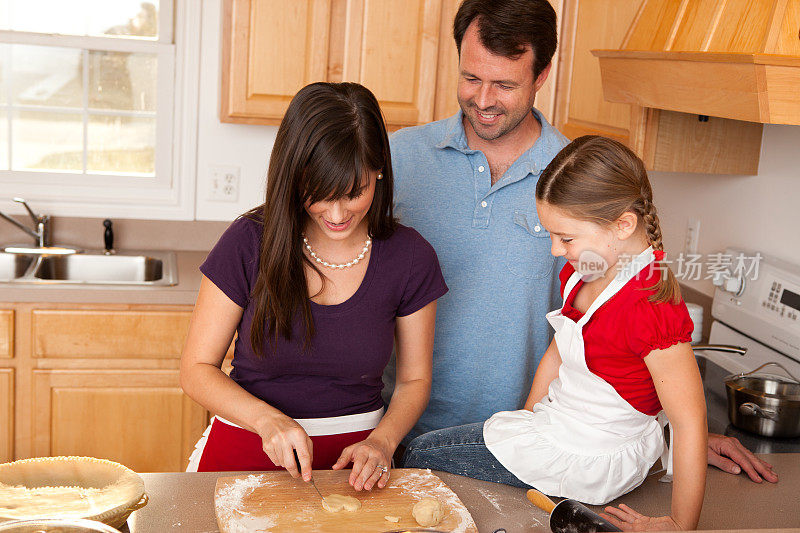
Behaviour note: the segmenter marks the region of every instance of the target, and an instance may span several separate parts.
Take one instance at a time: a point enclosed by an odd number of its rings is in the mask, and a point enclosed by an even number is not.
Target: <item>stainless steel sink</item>
[[[12,259],[0,258],[0,281],[10,281],[16,283],[53,284],[105,284],[128,285],[152,285],[167,286],[177,284],[177,267],[174,252],[128,252],[106,255],[101,251],[87,252],[68,255],[48,255],[36,256],[21,254],[1,254],[5,256],[17,256],[14,271],[11,266],[5,268],[4,260],[12,264]],[[8,276],[4,276],[7,270]]]
[[[0,252],[0,281],[10,281],[24,276],[34,259],[33,256],[10,253]]]

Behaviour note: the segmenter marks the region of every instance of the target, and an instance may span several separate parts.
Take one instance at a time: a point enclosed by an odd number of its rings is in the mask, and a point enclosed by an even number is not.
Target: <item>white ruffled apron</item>
[[[641,484],[649,470],[665,449],[664,432],[657,418],[640,412],[623,399],[609,383],[592,373],[586,365],[582,329],[597,309],[613,296],[631,279],[654,260],[652,249],[648,248],[623,268],[592,304],[585,314],[577,323],[562,314],[561,309],[548,313],[546,317],[555,330],[555,339],[562,361],[558,375],[549,386],[548,394],[530,410],[522,410],[497,413],[485,423],[483,432],[486,445],[501,464],[522,481],[549,495],[570,498],[596,505],[607,503]],[[569,278],[564,291],[565,302],[581,278],[576,272]]]

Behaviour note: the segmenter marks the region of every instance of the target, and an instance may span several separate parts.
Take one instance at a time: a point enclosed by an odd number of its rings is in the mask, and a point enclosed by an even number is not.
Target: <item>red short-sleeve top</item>
[[[598,309],[583,327],[586,364],[590,371],[610,384],[620,396],[641,412],[650,415],[657,415],[662,410],[652,378],[643,358],[654,350],[667,348],[675,344],[690,341],[693,325],[685,304],[682,300],[678,304],[649,302],[648,297],[656,291],[646,289],[655,284],[662,274],[658,263],[663,257],[663,252],[655,251],[656,261],[647,266]],[[560,272],[561,292],[564,302],[561,314],[577,322],[584,314],[573,307],[574,298],[584,283],[579,282],[569,295],[563,295],[566,282],[575,271],[568,262]]]

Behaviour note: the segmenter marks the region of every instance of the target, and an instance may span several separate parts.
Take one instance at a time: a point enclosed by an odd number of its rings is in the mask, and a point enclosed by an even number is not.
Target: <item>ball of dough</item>
[[[420,526],[427,527],[435,526],[440,523],[444,516],[444,509],[440,501],[434,498],[424,498],[415,504],[412,510],[412,515],[416,521]]]
[[[345,511],[352,512],[356,511],[361,508],[361,503],[358,499],[351,496],[347,496],[338,494],[333,494],[326,496],[323,500],[322,505],[325,510],[331,512],[339,512],[343,510]]]

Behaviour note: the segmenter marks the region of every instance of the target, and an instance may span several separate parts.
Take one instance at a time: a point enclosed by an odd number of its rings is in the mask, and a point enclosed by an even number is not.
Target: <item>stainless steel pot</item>
[[[764,436],[786,438],[800,436],[800,381],[779,363],[772,362],[762,365],[750,372],[725,377],[728,405],[728,413],[731,423],[737,427]],[[758,370],[771,365],[778,366],[791,377],[791,379],[767,374],[755,375]]]

